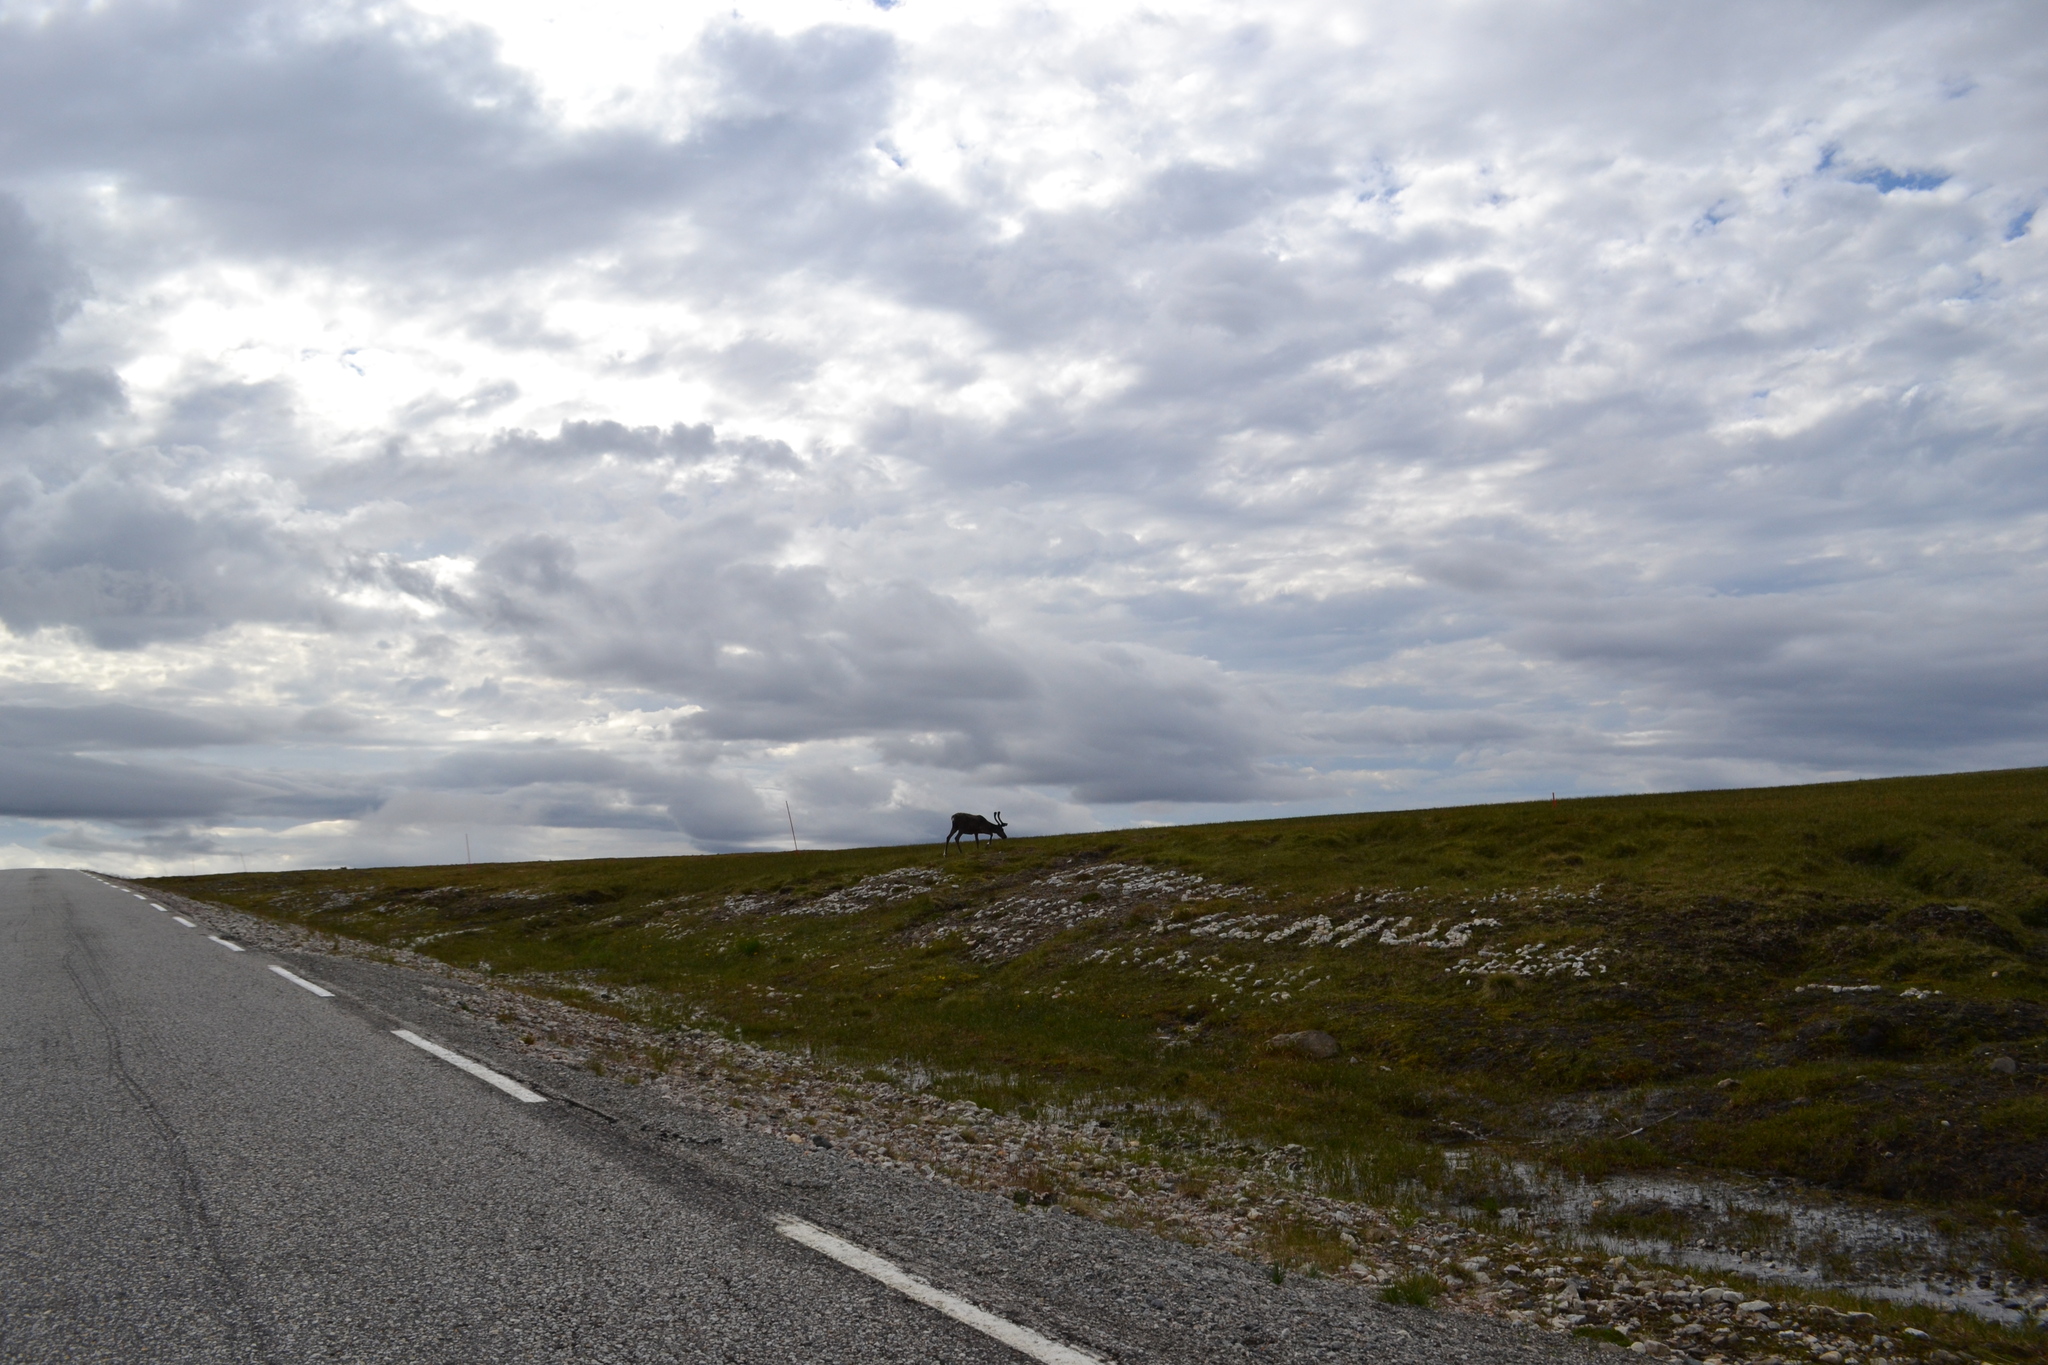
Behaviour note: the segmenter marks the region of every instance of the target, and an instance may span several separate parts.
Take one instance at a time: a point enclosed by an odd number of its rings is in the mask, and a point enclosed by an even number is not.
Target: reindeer
[[[974,836],[978,847],[983,834],[1006,839],[1006,824],[997,810],[993,822],[974,814],[966,813],[953,814],[951,829],[944,842],[950,844],[967,835]]]

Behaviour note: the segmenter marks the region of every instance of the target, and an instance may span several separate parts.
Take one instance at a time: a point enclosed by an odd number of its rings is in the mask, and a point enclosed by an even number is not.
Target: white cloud
[[[950,810],[1001,807],[1018,829],[2042,762],[2043,338],[2043,20],[2013,7],[1813,4],[1593,12],[1541,6],[1031,7],[617,7],[564,26],[546,8],[243,3],[0,9],[0,571],[0,721],[13,845],[149,868],[444,859],[464,831],[533,856],[775,845],[785,799],[817,841],[936,839]]]

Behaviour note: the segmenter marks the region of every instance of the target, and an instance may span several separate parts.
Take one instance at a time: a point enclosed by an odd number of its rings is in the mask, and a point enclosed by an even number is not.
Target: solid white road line
[[[243,947],[218,936],[208,935],[209,939],[235,952],[241,952],[246,951]]]
[[[773,1219],[778,1232],[876,1280],[915,1301],[932,1308],[999,1341],[1026,1356],[1049,1365],[1103,1365],[1101,1358],[1054,1340],[981,1309],[966,1300],[935,1287],[869,1251],[799,1219],[780,1214]]]
[[[271,964],[268,969],[294,984],[322,998],[332,998],[334,993],[293,973],[280,965]]]
[[[524,1102],[533,1103],[545,1103],[545,1097],[530,1090],[509,1078],[470,1059],[421,1037],[408,1030],[401,1029],[391,1031],[399,1038],[443,1060]]]
[[[197,926],[191,921],[180,916],[172,916],[176,922],[189,928],[196,928]]]

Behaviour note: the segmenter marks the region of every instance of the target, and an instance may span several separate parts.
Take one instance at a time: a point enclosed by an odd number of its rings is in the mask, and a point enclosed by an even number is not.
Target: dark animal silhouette
[[[1000,811],[996,811],[993,822],[977,815],[968,813],[957,813],[953,815],[951,829],[945,841],[948,845],[967,835],[973,835],[978,847],[981,836],[986,835],[1006,839],[1006,823],[1002,819]]]

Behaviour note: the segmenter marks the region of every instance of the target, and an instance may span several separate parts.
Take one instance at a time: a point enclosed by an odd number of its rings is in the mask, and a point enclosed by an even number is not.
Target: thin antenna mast
[[[797,838],[794,827],[793,818],[788,801],[786,799],[785,804],[786,817],[788,821],[792,838],[792,852],[798,852]]]
[[[464,838],[465,848],[465,865],[470,865],[472,862],[469,833],[465,832]]]

